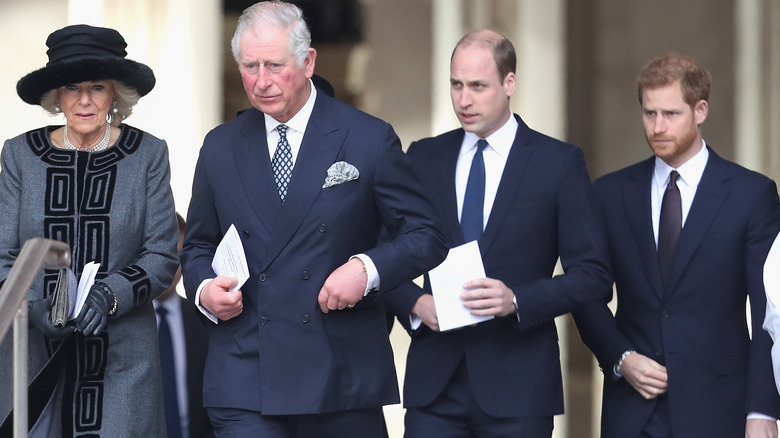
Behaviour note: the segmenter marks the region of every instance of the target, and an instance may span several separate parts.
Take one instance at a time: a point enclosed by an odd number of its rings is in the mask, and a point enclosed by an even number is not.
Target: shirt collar
[[[506,123],[485,139],[493,150],[501,156],[507,156],[515,139],[518,126],[518,123],[513,114],[512,113]],[[480,138],[475,134],[471,132],[466,132],[464,136],[463,145],[461,152],[462,155],[475,147],[477,142]]]
[[[303,107],[288,121],[284,124],[296,132],[304,133],[307,125],[312,113],[317,93],[316,88],[310,78],[309,80],[310,89],[311,91],[309,97]],[[276,120],[269,115],[264,113],[266,132],[267,135],[282,123]]]
[[[709,156],[709,152],[706,143],[702,139],[702,148],[698,153],[679,167],[675,169],[670,166],[660,158],[656,157],[655,162],[655,169],[654,176],[656,184],[661,187],[665,185],[672,170],[678,171],[681,180],[685,182],[688,186],[696,187],[701,179]]]

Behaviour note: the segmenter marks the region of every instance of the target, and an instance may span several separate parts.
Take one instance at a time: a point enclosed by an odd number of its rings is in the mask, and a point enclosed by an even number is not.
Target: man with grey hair
[[[288,3],[275,1],[256,3],[241,14],[232,45],[246,92],[253,107],[207,134],[195,172],[186,236],[181,256],[186,293],[212,321],[209,352],[204,378],[204,402],[218,437],[380,437],[382,429],[382,406],[398,402],[397,382],[380,293],[416,277],[440,263],[447,251],[430,206],[391,126],[323,94],[312,85],[316,54],[300,9]],[[235,225],[246,255],[250,278],[240,286],[235,278],[216,275],[211,265],[218,244],[231,225]],[[390,241],[377,245],[380,228],[389,230]]]

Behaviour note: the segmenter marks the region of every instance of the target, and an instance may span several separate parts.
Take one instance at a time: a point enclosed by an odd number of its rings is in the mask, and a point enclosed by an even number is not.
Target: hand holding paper
[[[85,265],[78,283],[76,296],[70,296],[71,302],[71,309],[70,319],[73,320],[79,315],[83,307],[90,289],[93,285],[97,274],[101,264],[93,261]]]
[[[230,277],[234,277],[238,279],[237,283],[227,291],[233,292],[240,289],[249,277],[249,271],[245,254],[242,243],[234,224],[232,223],[216,250],[211,267],[218,276]]]
[[[461,298],[465,307],[474,315],[483,316],[507,316],[517,311],[514,301],[514,292],[510,289],[500,280],[489,278],[480,278],[468,281],[464,285],[465,291],[461,294]]]
[[[212,314],[206,315],[216,323],[216,318],[223,320],[228,320],[241,314],[243,307],[242,295],[240,289],[249,277],[249,271],[243,246],[235,225],[232,223],[216,250],[211,266],[214,271],[218,276],[209,282],[200,292],[199,304]]]
[[[214,322],[217,323],[217,318],[224,321],[231,319],[241,314],[243,310],[243,293],[235,288],[237,281],[236,277],[228,277],[218,276],[205,285],[200,294],[200,305],[212,314],[207,316]]]
[[[449,253],[444,262],[429,272],[429,276],[440,330],[445,331],[481,322],[493,318],[493,315],[474,315],[465,307],[460,297],[464,290],[463,286],[467,281],[484,278],[485,274],[477,241],[472,241],[461,246],[450,249]]]

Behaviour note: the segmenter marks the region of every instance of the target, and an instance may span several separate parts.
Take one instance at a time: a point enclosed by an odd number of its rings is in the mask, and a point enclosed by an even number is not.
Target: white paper
[[[100,266],[100,264],[93,261],[86,264],[83,269],[81,275],[77,288],[77,292],[75,296],[75,303],[71,301],[71,307],[70,320],[75,319],[80,313],[90,289],[93,285]],[[73,301],[73,294],[69,298]]]
[[[441,264],[429,272],[429,276],[440,330],[445,331],[481,322],[493,318],[493,316],[474,316],[463,305],[460,295],[465,289],[461,286],[467,281],[486,277],[477,241],[473,241],[463,245],[450,249],[446,258]]]
[[[216,250],[211,267],[218,276],[235,277],[239,280],[234,288],[229,289],[230,292],[235,291],[240,289],[249,277],[249,271],[242,243],[234,224],[232,223]]]

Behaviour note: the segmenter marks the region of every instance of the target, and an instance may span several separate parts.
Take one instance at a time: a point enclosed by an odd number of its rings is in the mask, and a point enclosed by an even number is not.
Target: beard
[[[647,141],[656,156],[672,166],[673,167],[678,167],[694,155],[692,151],[698,148],[698,128],[693,117],[690,130],[680,137],[664,135],[654,135],[646,136]],[[663,148],[656,146],[654,142],[659,140],[670,141],[672,145]]]

